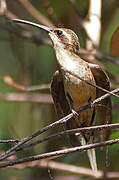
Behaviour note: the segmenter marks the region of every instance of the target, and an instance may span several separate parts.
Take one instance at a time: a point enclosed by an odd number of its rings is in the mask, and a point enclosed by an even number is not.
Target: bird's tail
[[[95,175],[97,175],[97,167],[96,156],[95,149],[91,149],[87,150],[87,152],[89,159],[91,167]]]
[[[98,173],[97,167],[96,156],[95,149],[90,149],[88,150],[87,151],[87,152],[89,159],[91,167],[95,175],[96,177],[97,175],[97,171]],[[81,139],[82,139],[81,143],[82,145],[86,145],[87,144],[85,138],[81,135],[82,136]],[[91,137],[89,143],[92,143],[93,140],[92,139]]]

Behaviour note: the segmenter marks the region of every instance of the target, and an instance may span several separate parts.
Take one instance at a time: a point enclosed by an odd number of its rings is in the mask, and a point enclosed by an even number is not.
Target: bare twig
[[[44,94],[38,93],[40,94],[36,93],[38,94],[34,93],[36,94],[32,93],[3,93],[5,94],[0,93],[0,101],[11,101],[26,102],[30,102],[45,103],[53,103],[53,102],[52,98],[50,94]]]
[[[0,140],[0,144],[3,143],[17,143],[21,141],[18,139],[14,140],[10,139],[8,140]]]
[[[116,93],[119,92],[119,88],[116,89],[112,91],[110,91],[111,93],[108,93],[107,93],[99,98],[95,99],[92,104],[93,105],[94,105],[100,101],[110,96],[111,94],[112,93]]]
[[[51,46],[51,42],[48,40],[44,39],[40,37],[35,34],[31,34],[30,32],[21,32],[23,31],[19,32],[18,30],[16,31],[17,30],[12,28],[14,27],[9,27],[5,25],[1,24],[0,23],[0,27],[4,29],[14,33],[19,36],[24,38],[24,37],[30,40],[31,40],[36,43],[40,44],[44,44],[49,45]],[[119,64],[119,60],[113,59],[112,57],[105,55],[101,52],[98,50],[89,51],[84,49],[80,49],[79,56],[80,54],[85,55],[95,55],[95,57],[96,57],[103,60],[104,59],[110,62],[114,63]],[[3,15],[5,15],[7,18],[12,20],[13,19],[18,17],[7,9],[6,1],[5,0],[1,0],[1,9],[0,9]],[[28,1],[19,0],[21,4],[22,3],[27,9],[28,11],[29,9],[28,7],[34,8],[37,12],[36,14],[40,14]],[[83,20],[79,11],[77,8],[76,3],[75,5],[74,1],[70,0],[72,3],[75,9],[75,10],[80,18],[80,22],[83,22]],[[18,24],[21,26],[25,27],[25,25],[23,24]],[[81,23],[81,24],[83,28],[83,23]],[[42,19],[41,17],[40,20]],[[25,6],[24,4],[25,2]],[[28,5],[30,4],[30,6]],[[38,17],[39,19],[39,16]],[[49,23],[49,20],[48,21]]]
[[[37,145],[41,143],[49,140],[54,138],[58,136],[61,136],[67,134],[74,134],[78,132],[82,132],[95,131],[95,130],[98,131],[96,130],[100,131],[100,130],[109,128],[111,129],[115,128],[119,128],[119,123],[114,123],[116,124],[109,124],[103,125],[93,126],[89,127],[79,128],[68,130],[63,131],[55,133],[51,135],[45,137],[39,140],[36,140],[29,143],[25,144],[22,146],[16,149],[17,152],[26,148],[33,147],[31,146]],[[12,156],[14,153],[16,152],[12,153]]]
[[[42,1],[42,5],[44,8],[49,18],[53,23],[53,24],[57,24],[57,21],[54,15],[55,10],[52,5],[51,5],[49,0],[45,0],[47,1]]]
[[[16,16],[16,15],[7,9],[7,5],[6,0],[0,0],[0,15],[2,15],[6,17],[6,18],[10,20],[11,18],[11,20],[19,17]],[[22,24],[19,25],[22,27],[28,27],[26,25]]]
[[[84,55],[85,56],[92,55],[96,57],[98,59],[103,60],[101,61],[105,60],[112,63],[117,64],[119,65],[119,59],[113,59],[115,58],[102,53],[99,49],[96,49],[91,51],[84,49],[80,48],[79,53],[79,55]]]
[[[29,31],[24,31],[13,26],[9,23],[10,24],[0,24],[0,28],[1,28],[15,34],[16,35],[22,38],[24,38],[34,42],[35,43],[39,45],[43,45],[41,44],[52,46],[52,44],[50,40],[46,39],[35,33],[27,32]],[[85,56],[92,55],[96,57],[98,59],[103,60],[107,60],[107,61],[115,64],[119,64],[119,60],[118,59],[114,59],[113,57],[108,56],[104,54],[99,50],[98,49],[92,50],[92,51],[81,48],[80,47],[79,54],[78,52],[79,56],[81,55]]]
[[[98,49],[95,51],[95,55],[98,59],[102,60],[106,60],[108,62],[115,63],[113,64],[118,64],[119,66],[119,59],[115,59],[112,57],[104,54],[99,50]]]
[[[67,72],[73,76],[74,76],[82,81],[83,81],[90,85],[99,89],[112,95],[119,98],[119,96],[115,94],[114,93],[112,90],[111,92],[97,85],[92,83],[87,80],[83,79],[85,78],[80,77],[72,72],[65,69],[62,69],[66,72]],[[115,92],[119,92],[119,90],[118,88]]]
[[[19,147],[25,143],[29,141],[37,136],[38,136],[43,133],[47,131],[48,129],[58,126],[60,123],[60,125],[65,123],[66,121],[72,117],[73,117],[73,113],[72,113],[67,116],[49,125],[45,127],[40,130],[39,130],[27,137],[21,140],[21,142],[20,142],[16,145],[14,146],[6,152],[0,155],[0,160],[3,160],[11,155],[11,153],[17,149]]]
[[[14,152],[15,151],[24,144],[37,136],[38,136],[43,133],[47,131],[47,130],[62,124],[66,123],[66,121],[73,117],[73,113],[70,113],[70,114],[59,120],[47,126],[42,129],[37,131],[29,136],[21,140],[21,142],[20,142],[16,145],[14,146],[6,152],[0,155],[0,160],[3,160],[11,155],[13,151]],[[107,98],[108,97],[112,95],[109,93],[108,93],[104,95],[99,98],[98,98],[91,103],[87,104],[87,105],[80,108],[77,112],[79,113],[90,107],[95,105],[95,104],[99,102],[103,99]],[[119,89],[117,89],[115,90],[111,91],[114,93],[119,91]]]
[[[18,0],[27,11],[28,13],[29,11],[29,15],[30,14],[41,23],[45,25],[50,27],[54,27],[53,23],[47,18],[42,14],[35,8],[33,7],[31,3],[27,0],[23,1],[25,0]]]
[[[85,32],[85,30],[83,24],[83,19],[81,14],[78,8],[77,7],[76,1],[74,0],[69,0],[72,4],[73,7],[75,11],[78,16],[79,19],[79,23],[82,27]]]
[[[16,35],[22,38],[24,38],[34,42],[39,45],[43,44],[48,45],[52,46],[51,45],[51,41],[50,41],[47,39],[45,39],[38,34],[34,33],[29,33],[31,32],[21,30],[20,28],[16,28],[16,27],[11,25],[11,23],[7,24],[9,23],[5,24],[0,24],[0,28],[1,28],[10,32],[10,33],[14,33]]]
[[[50,84],[35,85],[33,86],[26,87],[22,85],[17,83],[13,80],[11,76],[3,76],[2,79],[3,79],[5,83],[14,88],[18,89],[22,91],[26,91],[26,92],[39,90],[50,89]]]
[[[79,175],[83,175],[87,176],[94,177],[94,174],[91,169],[79,166],[77,166],[69,164],[58,162],[45,159],[42,160],[38,161],[37,161],[26,163],[21,165],[19,164],[12,166],[9,167],[11,168],[22,169],[26,167],[32,167],[37,166],[41,168],[49,168],[55,170],[63,171],[71,173],[75,173]],[[103,173],[102,171],[98,170],[97,175],[98,173],[98,177],[102,177]]]
[[[7,9],[4,14],[5,17],[12,20],[12,19],[17,18],[18,18],[16,15]],[[22,24],[22,26],[23,26],[23,25]]]
[[[103,142],[92,144],[90,144],[88,145],[75,147],[62,150],[60,150],[52,152],[41,154],[33,156],[22,158],[15,160],[13,160],[5,162],[1,162],[0,164],[0,168],[6,167],[9,166],[13,166],[13,165],[22,163],[27,162],[34,161],[36,160],[48,158],[61,156],[71,153],[75,152],[79,152],[94,148],[109,146],[110,145],[119,143],[119,139],[114,139],[116,140],[111,140]]]
[[[74,173],[80,175],[91,176],[89,177],[94,177],[94,174],[90,168],[80,167],[82,166],[77,166],[69,164],[59,162],[43,159],[44,160],[35,161],[27,163],[20,165],[22,164],[18,164],[13,166],[9,166],[9,168],[20,169],[24,169],[24,168],[37,166],[41,168],[48,168],[53,170],[66,171],[64,172]],[[119,178],[119,173],[117,172],[107,172],[105,175],[105,177],[112,179],[113,178]],[[103,178],[103,171],[99,170],[98,171],[98,178]],[[79,179],[79,176],[77,177],[75,174],[76,180]],[[65,176],[65,180],[66,178],[68,176]],[[71,175],[70,176],[71,178]]]
[[[119,123],[114,123],[116,124],[109,124],[96,126],[88,127],[74,129],[58,132],[53,134],[45,137],[39,140],[36,140],[29,143],[23,145],[19,147],[14,151],[11,153],[10,152],[10,156],[16,153],[17,152],[30,147],[34,146],[49,140],[54,138],[58,136],[61,136],[67,134],[74,134],[78,132],[85,132],[98,130],[99,131],[103,129],[110,128],[110,129],[117,128],[119,127]]]
[[[66,171],[72,173],[74,173],[87,176],[94,177],[95,179],[94,173],[91,169],[79,166],[76,166],[69,164],[62,163],[54,161],[50,161],[45,159],[44,160],[36,161],[29,164],[29,163],[26,164],[30,166],[28,167],[32,167],[33,165],[37,164],[37,166],[45,168],[49,168],[55,170]],[[103,176],[107,177],[108,178],[119,178],[119,173],[117,172],[109,172],[105,173],[105,176],[104,173],[104,172],[100,170],[97,171],[97,176],[99,176],[95,178],[103,178]],[[78,178],[79,180],[79,177]]]

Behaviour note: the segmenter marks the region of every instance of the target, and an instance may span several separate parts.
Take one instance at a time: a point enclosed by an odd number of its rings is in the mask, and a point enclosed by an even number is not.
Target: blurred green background
[[[17,83],[27,86],[44,84],[50,83],[52,75],[57,70],[57,64],[54,51],[50,46],[37,44],[28,40],[21,38],[10,32],[0,27],[0,93],[4,93],[21,92],[13,88],[4,83],[2,76],[10,75]],[[15,139],[22,138],[29,135],[39,129],[57,120],[53,104],[51,103],[45,103],[13,102],[7,102],[2,100],[0,103],[0,139]],[[79,18],[70,0],[36,0],[38,1],[31,0],[32,5],[47,18],[57,26],[63,26],[74,30],[78,36],[80,41],[81,47],[85,47],[86,36],[79,22]],[[112,36],[119,25],[119,2],[116,0],[102,0],[102,32],[100,45],[99,49],[104,53],[108,55],[116,55],[111,53],[113,49],[110,50]],[[67,176],[71,175],[72,179],[70,180],[75,180],[74,174],[53,170],[49,173],[48,169],[43,169],[36,166],[34,167],[21,169],[8,168],[0,169],[0,180],[26,180],[53,179],[57,180],[60,175],[63,180],[63,176]],[[102,170],[115,171],[119,171],[119,157],[119,144],[104,148],[104,150],[97,149],[97,156],[98,168]],[[57,139],[40,144],[33,148],[31,148],[22,153],[18,153],[19,157],[37,154],[54,150],[57,150],[66,147],[71,147],[65,138],[57,138]],[[30,20],[39,23],[23,6],[19,0],[14,1],[12,0],[6,0],[8,11],[15,14],[18,18]],[[87,156],[85,152],[82,153],[74,153],[57,159],[58,161],[86,167],[90,167]],[[117,87],[119,80],[119,66],[113,63],[107,62],[104,58],[102,62],[112,82],[116,82]],[[86,0],[75,0],[76,6],[83,19],[87,17],[90,1]],[[112,97],[113,107],[113,123],[119,122],[119,99]],[[119,138],[119,131],[113,131],[109,139]],[[7,20],[6,15],[1,14],[0,19],[0,24],[5,24]],[[0,150],[1,152],[8,149],[11,145],[3,144],[5,145],[0,144]],[[59,130],[59,128],[50,130],[44,135],[50,134]],[[36,29],[29,27],[28,30],[34,33],[38,33]],[[45,33],[39,32],[39,34],[45,38],[49,37]],[[119,47],[118,45],[116,57],[118,60],[119,51]],[[91,179],[82,176],[76,179]],[[115,42],[111,48],[115,48]],[[117,36],[117,42],[119,39]],[[40,91],[36,92],[40,94]],[[50,91],[44,91],[48,93]]]

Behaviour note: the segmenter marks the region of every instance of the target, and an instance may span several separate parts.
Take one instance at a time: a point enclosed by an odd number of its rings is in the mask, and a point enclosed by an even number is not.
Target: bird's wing
[[[62,73],[61,75],[60,71],[56,71],[53,76],[51,82],[51,93],[53,98],[55,109],[59,119],[63,118],[64,117],[70,113],[71,113],[68,103],[66,99],[64,89],[63,80]]]
[[[59,72],[61,71],[56,71],[54,75],[53,76],[51,83],[51,92],[54,102],[56,113],[57,111],[58,118],[62,118],[71,113],[71,109],[66,98],[65,92],[64,91],[63,78],[61,73]],[[97,174],[97,166],[96,162],[95,149],[90,149],[89,151],[88,149],[88,154],[91,166],[95,174],[96,172]],[[82,141],[80,143],[80,137],[74,134],[75,135],[72,134],[68,135],[70,142],[73,146],[85,145],[86,143],[85,138],[82,136],[81,136],[83,141],[84,141],[84,144],[81,143]],[[73,116],[71,119],[67,121],[65,125],[65,129],[72,129],[77,128],[77,123],[76,125],[75,119]]]
[[[61,73],[59,72],[61,71],[56,71],[53,76],[51,82],[51,92],[53,99],[56,112],[59,119],[63,118],[64,117],[72,112],[69,105],[65,95],[63,81],[63,77]],[[71,119],[67,121],[64,128],[67,129],[72,129],[76,128],[75,125],[76,125],[75,120],[73,117]],[[80,143],[76,136],[74,135],[69,135],[68,138],[69,136],[70,143],[74,146],[80,145]]]
[[[108,98],[106,98],[98,103],[98,106],[96,108],[97,114],[98,116],[97,115],[99,122],[99,124],[108,124],[112,122],[112,109],[111,100],[109,96]],[[97,85],[109,91],[110,91],[110,84],[109,79],[107,75],[98,65],[92,64],[89,63],[89,65],[93,74]],[[108,139],[110,132],[110,130],[108,129],[104,129],[106,130],[102,130],[100,135],[101,141],[103,141],[107,139]],[[98,98],[104,95],[105,93],[105,92],[97,88],[96,91],[96,98]]]

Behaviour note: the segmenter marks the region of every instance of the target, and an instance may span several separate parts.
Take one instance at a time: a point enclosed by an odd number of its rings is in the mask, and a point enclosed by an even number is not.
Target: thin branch
[[[0,28],[1,28],[8,31],[8,32],[13,33],[18,36],[22,38],[24,38],[36,43],[36,44],[41,45],[42,44],[46,45],[50,45],[51,47],[51,41],[50,41],[47,39],[45,39],[38,34],[40,33],[36,34],[38,33],[31,33],[27,31],[24,31],[19,28],[17,28],[10,23],[6,23],[8,24],[0,24]]]
[[[96,57],[98,59],[103,60],[101,61],[105,60],[112,63],[117,64],[119,65],[119,59],[113,59],[115,58],[102,53],[99,49],[96,49],[91,51],[81,48],[80,49],[78,55],[79,53],[79,57],[81,55],[85,56],[92,55]]]
[[[12,32],[21,37],[31,40],[36,43],[40,44],[44,44],[49,45],[51,46],[51,42],[38,36],[36,34],[32,34],[28,32],[22,32],[22,33],[17,30],[10,27],[6,26],[2,24],[0,24],[0,27],[4,29],[10,31],[8,32]],[[98,50],[88,51],[84,49],[80,49],[79,56],[80,54],[85,55],[94,55],[98,58],[100,59],[104,59],[113,63],[118,64],[119,64],[119,60],[114,59],[111,57],[104,54],[97,49]],[[17,18],[18,18],[18,17],[7,9],[6,1],[5,0],[1,0],[1,10],[0,8],[1,13],[7,17],[7,18],[13,20],[11,19]],[[75,5],[74,1],[70,0],[70,3],[71,1],[73,5],[75,10],[79,17],[80,21],[80,22],[83,28],[83,20],[79,11],[77,8],[76,3]],[[26,5],[25,5],[28,10],[29,8],[28,7],[29,2],[27,1],[28,2],[21,0],[20,0],[22,4],[26,3]],[[19,24],[21,26],[26,27],[28,27],[23,24]],[[31,4],[29,5],[32,6],[32,8],[33,8],[37,11]],[[39,13],[38,11],[37,13]]]
[[[14,19],[18,18],[16,15],[7,9],[7,5],[6,0],[0,0],[0,15],[2,15],[6,17],[6,18],[10,20],[11,18],[11,20]],[[23,24],[18,24],[22,27],[27,27],[27,26]]]
[[[13,166],[9,166],[9,168],[20,169],[22,169],[30,167],[30,168],[36,166],[40,167],[41,168],[46,168],[54,170],[65,171],[65,172],[74,173],[80,175],[89,176],[94,178],[94,174],[90,168],[80,167],[82,166],[77,166],[69,164],[58,162],[44,159],[42,160],[27,163],[20,165],[22,164],[18,164]],[[105,177],[113,179],[111,178],[119,178],[119,173],[117,172],[107,172],[105,175]],[[100,170],[98,170],[98,178],[103,178],[104,172]],[[76,180],[79,179],[79,176],[76,176],[75,174]],[[67,177],[66,175],[65,177]],[[71,178],[71,175],[70,176]]]
[[[41,154],[33,156],[29,156],[29,157],[22,158],[15,160],[13,160],[5,162],[1,162],[0,164],[0,168],[7,167],[7,166],[11,166],[22,163],[26,162],[35,161],[41,159],[49,158],[54,157],[62,156],[67,154],[75,152],[79,152],[94,148],[109,146],[110,145],[119,143],[119,139],[114,139],[116,140],[111,140],[103,142],[92,144],[90,144],[88,145],[75,147],[62,150],[60,150],[52,152]]]
[[[36,137],[45,132],[49,129],[50,129],[59,125],[60,123],[60,125],[66,123],[66,121],[72,117],[73,117],[73,113],[72,113],[67,116],[49,125],[45,127],[40,130],[39,130],[27,137],[21,140],[18,144],[14,146],[4,153],[0,155],[0,161],[3,160],[11,155],[11,152],[14,151],[19,147],[25,143]]]
[[[18,148],[24,144],[37,136],[38,136],[43,133],[47,131],[47,130],[57,126],[60,125],[64,124],[65,123],[71,118],[73,117],[73,113],[70,113],[70,114],[59,120],[47,126],[42,129],[37,131],[29,136],[21,140],[21,142],[20,142],[16,145],[14,146],[10,149],[4,153],[0,155],[0,161],[3,160],[8,157],[12,154],[12,152],[16,151]],[[78,113],[79,113],[93,106],[97,103],[101,101],[101,100],[106,98],[112,95],[110,94],[112,93],[108,93],[104,95],[99,98],[98,98],[91,103],[87,104],[87,105],[80,108],[77,112]],[[119,89],[116,89],[110,92],[114,93],[119,91]]]
[[[105,175],[105,177],[112,179],[113,178],[118,178],[119,180],[119,172],[107,172]]]
[[[25,102],[30,102],[45,103],[53,103],[53,102],[52,98],[50,94],[44,94],[38,93],[40,94],[36,93],[2,93],[4,94],[0,93],[0,101],[10,101]]]
[[[61,136],[67,134],[74,134],[78,132],[85,132],[98,130],[98,131],[108,128],[112,129],[115,128],[119,128],[119,123],[114,123],[116,124],[110,124],[95,126],[80,128],[68,130],[63,131],[55,133],[51,135],[45,137],[39,140],[36,140],[29,143],[23,145],[19,147],[14,151],[11,153],[10,152],[10,156],[16,153],[17,152],[30,147],[34,146],[49,140],[54,138],[58,136]]]
[[[89,56],[92,55],[96,57],[96,58],[101,60],[105,60],[109,62],[114,63],[119,65],[119,61],[118,59],[114,59],[114,58],[102,53],[99,49],[96,48],[98,47],[94,47],[97,49],[93,49],[92,51],[80,48],[79,53],[79,55],[83,55],[87,56],[85,55]],[[71,2],[73,6],[75,11],[77,14],[79,18],[79,22],[87,36],[88,39],[90,39],[89,34],[88,36],[87,29],[86,31],[83,21],[84,23],[84,21],[78,8],[77,7],[76,2],[74,0],[70,0],[70,2]],[[95,3],[91,3],[95,5],[96,2],[93,2]],[[95,16],[96,16],[95,12],[94,15]],[[99,19],[100,14],[98,17]],[[95,29],[97,28],[92,28]],[[93,37],[92,35],[91,37]]]
[[[92,51],[80,48],[79,55],[83,55],[87,56],[86,55],[90,56],[90,55],[94,56],[98,59],[103,60],[105,60],[109,62],[114,63],[119,65],[119,61],[118,59],[114,59],[114,58],[104,54],[98,49],[97,49],[98,48],[94,46],[96,45],[93,46],[96,48],[96,49],[91,50]],[[75,11],[79,18],[79,22],[87,36],[87,38],[91,40],[92,37],[95,37],[93,36],[92,35],[90,39],[90,37],[86,30],[84,21],[78,8],[77,7],[76,2],[74,0],[70,0],[70,2],[71,2],[73,6]],[[94,3],[93,2],[90,1],[92,5],[94,4],[94,7],[95,5],[96,2],[97,4],[96,0]],[[100,15],[102,15],[101,14],[97,15],[98,19],[100,19]],[[96,13],[90,13],[93,14],[96,18]],[[100,32],[98,28],[93,28],[91,29],[96,29]],[[101,4],[100,2],[102,1],[98,1],[100,5],[101,8]],[[95,6],[94,8],[94,12],[95,10]],[[98,5],[97,7],[99,7]],[[98,35],[99,37],[99,34]]]
[[[12,166],[10,166],[10,168],[23,169],[26,167],[26,168],[31,167],[37,166],[41,168],[46,168],[50,169],[49,168],[53,170],[63,171],[71,173],[74,173],[79,175],[83,175],[87,176],[94,177],[94,173],[93,172],[90,168],[80,167],[82,166],[77,166],[69,164],[58,162],[45,159],[39,161],[37,161],[26,163],[21,165],[19,164]],[[102,177],[103,176],[103,172],[99,170],[98,169],[97,175],[98,173],[98,177]]]
[[[86,82],[88,84],[101,90],[105,92],[109,93],[109,94],[119,98],[119,95],[113,93],[113,91],[111,91],[111,92],[97,85],[90,82],[90,81],[83,79],[85,78],[80,77],[72,72],[65,69],[62,69],[66,72],[67,72],[73,76],[81,80],[82,81]],[[119,92],[119,89],[117,89],[116,92]]]
[[[69,0],[72,4],[73,7],[79,18],[81,24],[83,21],[82,14],[80,12],[76,3],[76,0]]]
[[[38,136],[43,133],[47,131],[47,130],[57,126],[60,125],[64,124],[65,123],[71,118],[73,117],[73,113],[70,113],[70,114],[59,120],[47,126],[42,129],[37,131],[29,136],[21,140],[21,142],[20,142],[16,145],[14,146],[10,149],[4,153],[0,155],[0,161],[3,160],[11,155],[13,151],[14,152],[15,151],[24,144],[37,136]],[[88,108],[92,107],[93,106],[97,103],[101,101],[101,100],[106,98],[112,95],[109,93],[108,93],[104,95],[99,98],[98,98],[91,103],[87,104],[87,105],[80,108],[77,112],[79,113],[83,111]],[[117,92],[119,91],[119,89],[115,89],[117,90],[113,90],[112,93]]]
[[[65,123],[66,123],[66,121],[72,117],[73,117],[73,113],[72,113],[67,116],[47,126],[42,129],[37,131],[31,135],[21,140],[18,144],[14,146],[4,153],[0,155],[0,161],[3,160],[13,154],[14,152],[15,151],[25,143],[29,141],[37,136],[38,136],[46,131],[51,128],[55,127],[59,125],[61,125]],[[89,108],[91,104],[89,104],[79,109],[78,113],[79,113],[84,110],[88,108],[88,106]]]
[[[54,14],[55,10],[49,1],[49,0],[45,1],[42,1],[42,5],[46,12],[49,18],[53,23],[53,24],[57,24],[57,20],[55,16],[54,18]]]
[[[18,139],[14,140],[10,139],[8,140],[0,140],[0,144],[5,143],[17,143],[21,141]]]
[[[54,27],[54,24],[47,18],[42,14],[35,8],[33,7],[31,3],[27,0],[23,1],[25,0],[18,0],[27,11],[27,13],[28,11],[30,15],[31,15],[41,23],[45,25],[50,27]]]
[[[116,89],[112,91],[110,91],[110,93],[107,93],[99,98],[95,99],[92,104],[93,105],[94,105],[100,101],[112,95],[110,94],[112,93],[116,93],[119,92],[119,88]]]
[[[103,60],[105,60],[109,62],[114,63],[119,65],[119,59],[115,59],[112,57],[104,54],[99,50],[98,49],[95,51],[95,55],[98,59]]]
[[[36,165],[43,168],[50,168],[50,169],[63,171],[71,173],[75,173],[81,175],[89,176],[95,178],[94,174],[94,171],[93,173],[92,169],[87,168],[79,166],[72,165],[70,164],[62,163],[54,161],[51,161],[44,159],[45,160],[35,161],[31,163],[31,162],[26,164],[26,167],[34,167],[32,166]],[[97,176],[96,178],[103,178],[103,176],[109,178],[119,178],[119,173],[117,172],[106,172],[104,175],[104,172],[100,170],[97,171]],[[23,168],[25,165],[24,163],[24,165]],[[78,178],[79,180],[79,177]]]
[[[50,89],[50,84],[35,85],[33,86],[26,87],[22,85],[15,82],[11,76],[3,76],[2,78],[5,83],[14,88],[18,89],[22,91],[26,91],[26,92],[39,90]]]
[[[8,31],[8,32],[13,33],[18,36],[22,38],[24,38],[33,42],[39,45],[43,45],[41,44],[52,46],[52,45],[51,41],[42,37],[38,34],[29,32],[28,31],[24,31],[13,26],[9,23],[10,24],[0,24],[0,28],[1,28]],[[103,60],[107,60],[107,61],[112,63],[117,64],[119,65],[119,61],[118,59],[114,59],[113,57],[108,56],[104,54],[99,50],[98,49],[90,51],[82,48],[81,47],[78,53],[80,57],[80,55],[86,56],[91,55],[92,55],[96,57],[98,59]]]
[[[68,130],[63,131],[55,133],[51,135],[45,137],[39,140],[36,140],[29,143],[25,144],[22,146],[16,149],[17,152],[23,150],[23,149],[31,147],[39,144],[52,139],[58,136],[61,136],[67,134],[74,134],[78,132],[80,133],[81,132],[96,131],[100,131],[104,129],[108,129],[119,128],[119,123],[114,123],[116,124],[109,124],[103,125],[93,126],[89,127],[79,128]],[[14,153],[16,152],[12,153],[12,156]]]
[[[7,9],[6,10],[3,15],[8,19],[10,20],[19,18],[13,13]],[[28,27],[24,24],[20,24],[18,25],[24,28],[26,28]]]

